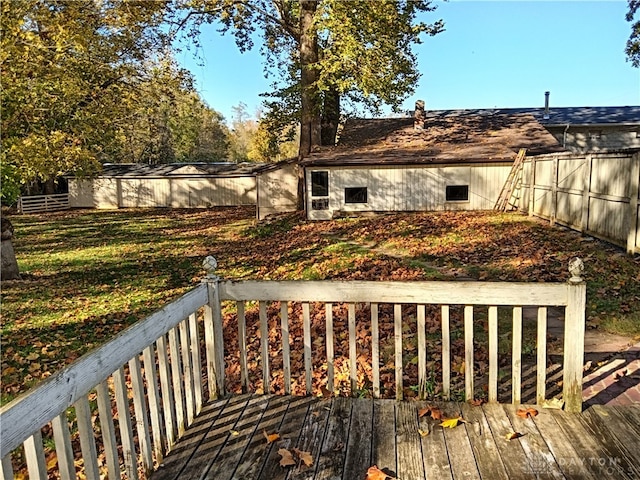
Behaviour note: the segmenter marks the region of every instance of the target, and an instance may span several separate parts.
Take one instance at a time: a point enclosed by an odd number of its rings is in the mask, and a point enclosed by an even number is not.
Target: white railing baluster
[[[426,363],[427,359],[426,342],[426,309],[425,305],[417,305],[417,323],[418,345],[418,395],[419,399],[424,400],[426,397],[426,384],[427,380]]]
[[[371,316],[372,360],[372,374],[373,394],[374,398],[380,398],[380,361],[379,338],[379,312],[377,303],[370,303]]]
[[[348,306],[348,327],[349,361],[350,383],[350,392],[353,397],[356,394],[357,386],[357,359],[356,336],[356,323],[355,304],[351,303]]]
[[[269,353],[269,335],[268,326],[267,305],[265,301],[261,301],[259,304],[260,331],[261,335],[261,355],[263,378],[263,392],[266,394],[270,393],[270,376]]]
[[[194,391],[195,409],[196,415],[200,413],[203,403],[202,380],[202,369],[200,353],[200,341],[197,317],[196,313],[192,313],[189,317],[190,350],[192,358],[192,372],[194,384]]]
[[[521,359],[522,343],[522,307],[518,306],[513,308],[513,327],[512,331],[513,337],[512,360],[512,404],[519,404],[521,400],[521,385],[522,363]]]
[[[144,385],[142,375],[139,355],[137,355],[128,362],[132,388],[135,420],[138,442],[141,454],[144,472],[150,472],[153,470],[153,463],[151,443]]]
[[[335,370],[334,347],[333,313],[333,305],[330,303],[325,303],[325,326],[326,324],[325,333],[326,350],[327,362],[327,390],[333,394],[335,391]]]
[[[48,480],[46,465],[43,444],[41,431],[39,429],[24,441],[24,449],[30,480]]]
[[[116,405],[118,413],[118,422],[121,439],[122,453],[124,461],[125,471],[128,480],[138,480],[137,463],[137,455],[135,449],[130,408],[127,392],[126,382],[124,368],[121,367],[113,373],[113,377],[115,392]]]
[[[398,304],[394,304],[394,332],[395,354],[395,369],[396,391],[396,400],[403,400],[403,362],[402,329],[402,305]]]
[[[282,343],[283,367],[283,373],[284,391],[286,395],[291,395],[291,372],[289,327],[288,316],[288,304],[286,301],[282,301],[280,305],[281,335]]]
[[[546,342],[547,338],[547,307],[538,307],[537,326],[537,343],[536,347],[537,351],[537,374],[536,403],[540,405],[543,403],[546,398],[546,352],[547,346]]]
[[[245,305],[244,301],[238,301],[236,304],[237,310],[238,332],[239,356],[240,366],[241,384],[242,392],[246,394],[249,390],[249,382],[247,360],[247,339],[246,328]]]
[[[161,463],[162,458],[164,457],[165,447],[162,422],[160,411],[160,404],[158,384],[158,375],[156,367],[155,356],[154,352],[151,346],[143,350],[143,358],[144,372],[146,380],[149,409],[149,415],[151,422],[151,430],[153,441],[153,449],[157,463]]]
[[[165,430],[167,438],[167,451],[175,444],[177,438],[176,435],[177,431],[175,417],[175,406],[173,392],[171,385],[171,379],[166,341],[166,337],[163,335],[156,340],[158,360],[158,366],[160,382]],[[210,378],[209,383],[214,382]]]
[[[178,334],[177,327],[168,331],[169,347],[169,353],[173,392],[174,390],[174,397],[177,427],[178,431],[178,438],[184,434],[186,426],[185,403],[183,384],[183,376],[179,346]]]
[[[488,310],[488,333],[489,355],[489,364],[488,402],[497,402],[498,400],[497,390],[498,370],[498,310],[496,306],[490,306]]]
[[[312,391],[312,380],[311,337],[310,314],[310,305],[306,302],[302,304],[303,318],[303,340],[304,348],[303,353],[304,361],[306,394],[310,395]]]
[[[182,355],[182,362],[184,378],[185,398],[187,422],[187,426],[193,423],[195,417],[194,390],[193,371],[191,363],[189,327],[188,319],[186,319],[179,324],[180,342],[180,348]]]
[[[106,380],[96,385],[97,401],[100,425],[102,435],[105,457],[105,461],[109,478],[120,478],[120,468],[112,409],[112,403],[108,386]]]
[[[79,398],[74,404],[76,415],[79,436],[84,466],[84,471],[85,477],[89,480],[100,480],[100,475],[97,460],[97,451],[95,442],[93,426],[91,416],[91,408],[88,400],[85,396]]]
[[[76,474],[74,462],[74,456],[69,429],[67,414],[65,411],[53,419],[51,423],[52,427],[55,444],[56,455],[59,473],[61,480],[72,480],[76,479]]]
[[[471,305],[466,305],[464,308],[464,329],[465,351],[465,400],[474,400],[474,357],[473,334],[474,307]]]
[[[449,305],[442,305],[441,308],[442,336],[442,379],[443,383],[442,388],[442,394],[443,400],[449,400],[450,396],[450,367],[451,363],[450,350],[450,309]]]

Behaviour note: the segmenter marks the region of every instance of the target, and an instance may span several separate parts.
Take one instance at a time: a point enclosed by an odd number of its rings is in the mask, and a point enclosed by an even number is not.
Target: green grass
[[[488,281],[563,282],[568,279],[567,262],[576,255],[586,260],[588,326],[635,337],[640,335],[640,260],[600,241],[580,242],[580,236],[519,215],[472,212],[412,213],[311,223],[296,215],[287,215],[267,224],[256,224],[253,207],[203,210],[161,210],[75,211],[38,216],[12,216],[16,230],[15,247],[23,279],[2,284],[2,402],[6,401],[123,329],[181,295],[199,283],[205,272],[201,269],[202,258],[213,254],[218,260],[220,277],[232,279],[302,279],[431,280],[479,279]],[[501,339],[500,351],[509,351],[509,339]],[[529,349],[531,340],[526,336],[523,349]],[[500,316],[500,324],[510,324]]]

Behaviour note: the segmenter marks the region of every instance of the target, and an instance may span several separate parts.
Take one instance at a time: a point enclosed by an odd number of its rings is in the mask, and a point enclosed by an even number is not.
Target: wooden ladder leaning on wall
[[[519,151],[515,159],[510,172],[504,184],[494,207],[494,210],[499,211],[505,211],[509,205],[509,201],[514,190],[517,187],[518,181],[521,181],[521,176],[523,168],[524,160],[526,156],[526,149],[522,147]]]

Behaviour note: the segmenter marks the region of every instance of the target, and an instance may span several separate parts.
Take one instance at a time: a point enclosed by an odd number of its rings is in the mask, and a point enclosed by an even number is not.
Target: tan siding
[[[93,208],[94,206],[93,182],[90,180],[73,178],[68,180],[69,200],[69,206],[72,208]]]
[[[170,192],[168,179],[119,179],[120,189],[120,206],[127,208],[130,207],[164,207],[169,206],[169,196]]]
[[[297,166],[294,164],[289,164],[278,169],[269,171],[259,174],[256,180],[257,184],[258,195],[257,202],[258,217],[262,219],[271,214],[281,213],[295,211],[297,207]]]
[[[93,180],[93,193],[94,197],[93,206],[96,208],[102,208],[107,209],[119,207],[119,184],[118,180],[111,178],[98,178]]]

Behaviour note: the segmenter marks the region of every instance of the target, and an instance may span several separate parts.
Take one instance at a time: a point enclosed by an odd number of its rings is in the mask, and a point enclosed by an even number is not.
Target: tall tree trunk
[[[323,146],[331,146],[335,145],[337,130],[339,122],[340,110],[340,96],[335,87],[324,93],[321,127],[321,140]]]
[[[319,146],[321,142],[320,127],[320,117],[318,113],[318,98],[316,81],[318,77],[316,66],[318,59],[318,47],[316,31],[313,25],[314,15],[318,5],[318,0],[300,0],[301,9],[300,22],[300,43],[299,48],[301,68],[301,130],[299,152],[299,159],[303,158],[309,154],[315,146]]]
[[[6,217],[2,216],[0,220],[1,232],[1,238],[0,255],[1,259],[0,270],[1,274],[0,276],[2,280],[12,280],[20,278],[18,266],[12,242],[13,233],[14,229],[10,221]]]

